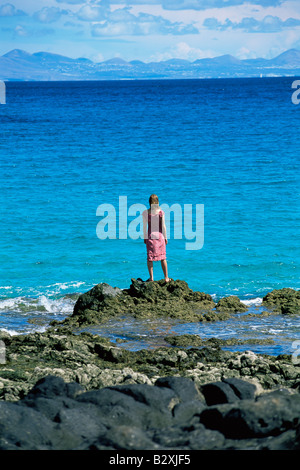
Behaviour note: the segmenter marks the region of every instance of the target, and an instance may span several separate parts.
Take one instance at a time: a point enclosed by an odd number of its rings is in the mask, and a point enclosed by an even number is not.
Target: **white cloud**
[[[11,34],[12,39],[17,40],[34,39],[44,37],[49,35],[53,35],[54,31],[53,29],[48,27],[34,28],[29,28],[26,26],[19,24],[18,23],[15,27],[11,27],[3,28],[2,29]]]
[[[91,56],[91,60],[96,63],[104,61],[104,57],[102,53],[97,53]]]
[[[43,43],[43,50],[55,51],[64,55],[77,56],[79,47],[82,55],[90,57],[98,53],[105,56],[105,59],[116,56],[118,51],[126,60],[138,58],[147,62],[151,60],[166,60],[174,58],[184,58],[191,61],[206,57],[213,57],[228,53],[240,58],[269,57],[293,47],[300,47],[299,37],[300,19],[299,0],[116,0],[2,0],[0,7],[0,18],[3,27],[0,47],[4,52],[10,48],[23,48],[25,44],[30,46],[31,52],[41,48]],[[38,35],[43,36],[43,42],[38,40]],[[5,26],[8,34],[3,34]],[[52,39],[47,38],[52,33]]]
[[[7,17],[20,16],[24,16],[27,14],[23,11],[18,9],[13,5],[8,3],[0,6],[0,17]]]
[[[286,1],[284,0],[112,0],[111,3],[119,4],[134,5],[153,5],[157,4],[162,6],[165,10],[199,10],[218,9],[222,9],[230,7],[235,7],[246,4],[262,6],[263,7],[271,7],[280,5]]]
[[[248,17],[242,18],[241,22],[234,22],[227,18],[223,23],[215,18],[208,18],[202,23],[206,28],[214,30],[219,30],[223,31],[229,29],[240,29],[247,32],[256,33],[270,33],[279,32],[284,29],[294,28],[300,25],[300,19],[289,18],[284,21],[277,16],[267,15],[262,20],[258,20],[252,17]]]
[[[68,11],[59,9],[60,8],[52,7],[43,7],[42,9],[34,13],[33,18],[34,16],[34,19],[42,23],[52,23],[57,21],[62,17],[60,16],[64,15],[68,14]]]
[[[84,21],[100,21],[106,18],[109,10],[104,6],[94,6],[87,4],[82,7],[76,14],[77,18]]]
[[[236,52],[235,56],[239,59],[253,59],[257,58],[257,54],[253,51],[246,47],[242,47]]]
[[[146,13],[140,13],[137,15],[133,15],[130,11],[128,7],[115,10],[109,14],[105,22],[92,24],[92,36],[108,36],[141,35],[174,34],[172,35],[193,34],[198,33],[198,30],[192,25],[186,25],[181,22],[172,22],[160,16],[151,15]]]
[[[173,10],[188,9],[203,10],[215,8],[220,9],[227,8],[232,6],[234,7],[239,6],[244,4],[248,4],[259,5],[263,7],[277,6],[282,4],[286,0],[162,0],[163,7],[167,9],[175,9]]]
[[[173,59],[177,58],[192,61],[199,59],[210,57],[214,57],[215,53],[210,50],[203,50],[199,48],[191,46],[185,42],[180,42],[175,45],[166,51],[161,53],[159,52],[151,56],[151,61],[160,61]]]
[[[24,37],[28,36],[29,33],[28,32],[26,28],[25,28],[21,25],[17,25],[14,30],[14,32],[17,36]]]
[[[86,3],[82,0],[56,0],[57,3],[63,3],[76,5]]]

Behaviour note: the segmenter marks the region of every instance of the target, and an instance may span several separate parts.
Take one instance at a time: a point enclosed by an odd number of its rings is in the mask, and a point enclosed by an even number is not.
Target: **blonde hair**
[[[158,196],[154,194],[152,194],[149,199],[149,202],[150,206],[154,204],[158,205],[159,203]]]

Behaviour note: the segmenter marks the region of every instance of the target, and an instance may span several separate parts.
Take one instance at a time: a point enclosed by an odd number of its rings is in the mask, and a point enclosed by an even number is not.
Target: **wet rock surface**
[[[107,339],[90,333],[77,333],[77,326],[87,321],[104,321],[111,314],[119,315],[125,308],[133,315],[181,315],[184,310],[188,318],[209,321],[222,314],[215,309],[216,305],[207,294],[191,291],[183,281],[148,283],[133,280],[129,289],[124,291],[101,284],[78,298],[73,315],[64,322],[54,322],[45,332],[14,336],[0,331],[0,339],[5,346],[5,361],[0,366],[0,449],[249,449],[299,449],[300,435],[299,423],[300,409],[300,365],[289,355],[271,356],[255,354],[251,351],[232,352],[221,349],[227,342],[214,338],[205,341],[196,335],[170,336],[166,338],[170,346],[149,350],[131,351],[118,347]],[[267,302],[280,298],[280,305],[298,293],[287,291],[279,293],[273,291]],[[227,299],[225,305],[240,306],[236,299]],[[225,312],[226,317],[236,312]],[[273,311],[278,314],[277,306]]]
[[[201,346],[216,346],[214,347],[226,346],[243,345],[247,344],[251,345],[258,344],[274,344],[274,340],[270,339],[253,339],[255,338],[247,339],[237,339],[239,338],[221,339],[216,338],[202,339],[199,335],[187,334],[183,334],[181,335],[171,335],[164,337],[165,342],[171,345],[180,347]]]

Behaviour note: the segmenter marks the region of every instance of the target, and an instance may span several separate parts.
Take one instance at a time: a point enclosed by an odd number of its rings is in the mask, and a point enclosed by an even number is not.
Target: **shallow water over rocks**
[[[122,290],[100,283],[88,292],[79,297],[75,305],[73,314],[65,321],[77,332],[86,332],[105,337],[119,346],[128,350],[154,349],[163,346],[173,346],[188,347],[205,345],[205,341],[216,339],[222,347],[232,351],[251,350],[256,353],[261,353],[270,355],[293,354],[300,343],[300,292],[287,288],[271,292],[263,298],[242,300],[235,296],[223,297],[216,302],[209,295],[190,289],[185,281],[177,280],[167,284],[163,282],[148,283],[138,279],[133,279],[129,289]]]
[[[240,344],[224,344],[223,348],[232,351],[242,351],[251,349],[255,353],[272,355],[285,354],[293,354],[297,346],[296,342],[300,340],[300,318],[278,315],[263,316],[264,308],[257,306],[251,306],[246,314],[236,314],[228,320],[212,322],[183,322],[176,319],[167,318],[151,319],[139,319],[128,316],[120,318],[112,318],[103,324],[87,326],[78,330],[106,337],[121,347],[133,351],[144,349],[153,349],[163,346],[170,346],[168,337],[173,336],[180,337],[184,335],[196,335],[204,341],[213,338],[220,340],[235,340]]]

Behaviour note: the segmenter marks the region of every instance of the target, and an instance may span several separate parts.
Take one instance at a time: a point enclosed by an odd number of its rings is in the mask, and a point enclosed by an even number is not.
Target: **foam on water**
[[[67,296],[56,298],[50,298],[45,295],[42,295],[36,298],[21,297],[5,299],[0,300],[0,329],[8,332],[13,335],[33,332],[38,331],[44,331],[52,320],[63,320],[67,316],[72,314],[75,301],[72,297]]]
[[[22,313],[24,314],[29,313],[36,312],[47,315],[48,313],[60,315],[64,316],[72,313],[74,304],[74,302],[72,299],[63,297],[58,299],[49,298],[43,295],[36,299],[23,297],[5,299],[0,301],[0,312],[7,312]]]
[[[253,299],[241,299],[241,302],[248,306],[248,307],[255,306],[260,306],[263,300],[262,298],[258,297],[257,297]]]

